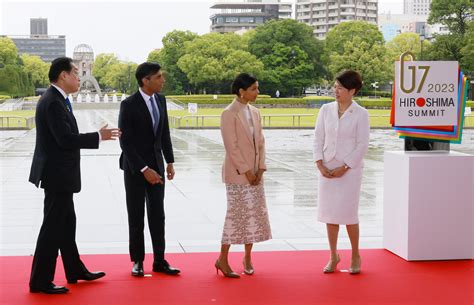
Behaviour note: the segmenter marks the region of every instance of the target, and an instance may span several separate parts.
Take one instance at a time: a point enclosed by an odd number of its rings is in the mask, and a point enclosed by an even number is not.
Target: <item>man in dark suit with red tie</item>
[[[44,189],[45,196],[44,203],[44,217],[38,238],[32,266],[30,281],[30,292],[41,292],[49,294],[60,294],[69,292],[66,287],[54,285],[53,281],[58,253],[60,250],[68,283],[75,283],[79,280],[94,280],[105,276],[105,272],[89,272],[80,258],[75,239],[76,227],[76,217],[74,209],[73,194],[79,192],[81,188],[80,163],[80,149],[86,148],[95,149],[99,147],[99,142],[116,138],[120,136],[120,131],[116,129],[108,129],[104,127],[97,132],[80,134],[78,128],[71,104],[68,98],[68,94],[78,91],[79,87],[78,69],[70,58],[63,57],[53,60],[49,72],[49,78],[52,84],[38,101],[36,109],[36,144],[30,174],[29,181]]]
[[[138,91],[122,102],[119,115],[119,127],[122,132],[120,143],[122,150],[120,158],[120,167],[124,172],[124,178],[129,228],[129,245],[130,257],[133,264],[131,274],[135,276],[144,276],[143,262],[145,257],[144,232],[144,224],[145,204],[147,209],[148,223],[152,241],[154,258],[153,271],[173,275],[178,274],[181,270],[171,267],[164,257],[165,247],[165,215],[164,211],[165,171],[163,155],[167,164],[166,169],[167,179],[172,180],[175,174],[173,165],[174,159],[169,127],[165,96],[159,94],[163,87],[165,81],[159,63],[144,62],[138,66],[136,72],[136,78],[140,87]]]

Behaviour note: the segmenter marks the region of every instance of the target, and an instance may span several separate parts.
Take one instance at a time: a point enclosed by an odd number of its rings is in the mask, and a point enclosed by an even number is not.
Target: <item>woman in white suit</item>
[[[225,158],[222,170],[222,180],[226,184],[227,198],[227,211],[223,230],[220,255],[215,264],[216,270],[220,270],[226,277],[239,278],[238,274],[233,272],[228,262],[228,254],[231,244],[245,244],[245,255],[243,261],[244,273],[251,276],[254,272],[251,257],[253,243],[267,240],[271,238],[271,232],[265,198],[263,182],[263,175],[266,169],[265,158],[265,144],[259,110],[249,104],[255,101],[259,93],[257,80],[249,74],[240,73],[232,83],[232,93],[237,95],[230,105],[226,107],[221,116],[221,132],[225,149]]]
[[[360,106],[352,99],[358,92],[362,86],[360,73],[348,70],[337,76],[334,86],[336,101],[322,106],[319,112],[315,128],[314,149],[314,160],[319,171],[318,220],[326,224],[330,249],[330,259],[323,271],[327,273],[334,272],[340,260],[337,250],[337,241],[340,223],[346,225],[352,248],[352,257],[349,272],[353,274],[360,273],[361,261],[359,251],[359,228],[358,211],[363,165],[363,159],[368,149],[370,127],[369,122],[368,111]]]

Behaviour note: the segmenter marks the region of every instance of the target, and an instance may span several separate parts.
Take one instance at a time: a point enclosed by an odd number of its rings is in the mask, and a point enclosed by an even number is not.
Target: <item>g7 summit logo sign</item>
[[[457,124],[458,98],[458,62],[452,61],[415,62],[402,60],[395,63],[395,80],[396,85],[395,92],[395,126],[445,126]]]

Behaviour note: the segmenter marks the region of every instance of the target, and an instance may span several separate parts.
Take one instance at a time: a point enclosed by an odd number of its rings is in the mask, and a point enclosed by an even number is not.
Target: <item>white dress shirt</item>
[[[152,105],[150,99],[151,96],[147,95],[140,87],[139,90],[139,91],[143,98],[149,111],[151,118],[152,122],[152,126],[154,126],[155,122],[155,120],[153,114],[153,110]],[[142,173],[150,167],[146,166],[145,167],[141,169],[141,171]],[[158,114],[159,116],[159,111],[157,108]],[[153,99],[154,101],[154,96]]]
[[[147,95],[140,87],[139,90],[139,91],[143,98],[149,111],[152,121],[152,126],[154,126],[155,122],[155,120],[153,114],[153,110],[152,105],[150,99],[151,98],[153,98],[154,101],[156,99],[152,96]],[[157,108],[158,114],[159,116],[159,112]]]

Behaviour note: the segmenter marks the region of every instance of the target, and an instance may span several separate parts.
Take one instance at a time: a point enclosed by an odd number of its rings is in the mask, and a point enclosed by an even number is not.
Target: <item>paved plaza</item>
[[[167,252],[217,252],[220,247],[220,238],[226,210],[225,188],[220,175],[224,152],[219,130],[174,130],[172,136],[175,154],[176,178],[171,182],[167,181],[165,203]],[[325,225],[316,221],[317,196],[317,175],[312,160],[313,130],[265,130],[268,170],[265,175],[265,189],[273,235],[273,239],[255,246],[255,251],[328,249]],[[74,196],[77,218],[77,241],[81,253],[128,253],[128,234],[123,175],[118,165],[120,150],[118,141],[102,142],[99,150],[82,150],[82,191]],[[43,191],[27,182],[35,140],[35,130],[27,131],[0,131],[0,255],[32,255],[42,219]],[[365,159],[365,168],[360,206],[361,248],[382,248],[383,164],[383,154],[385,150],[401,150],[404,142],[391,130],[372,130],[369,151]],[[81,132],[95,131],[107,122],[111,126],[117,126],[118,110],[77,110],[75,113]],[[464,130],[463,145],[451,145],[452,150],[474,154],[474,131]],[[350,248],[345,230],[341,230],[340,248]],[[147,231],[147,252],[151,252],[151,243]],[[235,246],[234,250],[242,250],[242,246]]]

